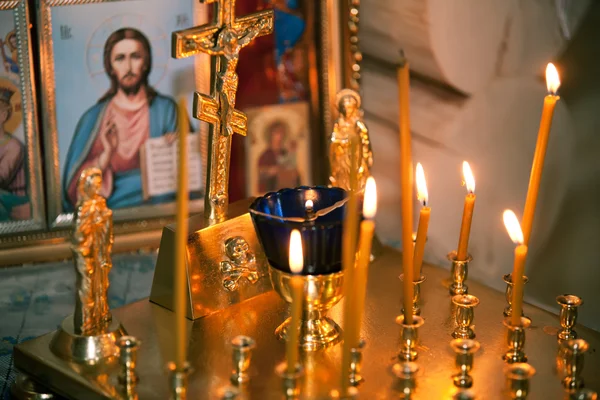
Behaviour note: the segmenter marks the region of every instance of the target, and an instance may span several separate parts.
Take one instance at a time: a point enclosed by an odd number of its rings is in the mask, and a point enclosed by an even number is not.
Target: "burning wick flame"
[[[363,214],[366,219],[374,219],[377,209],[377,196],[376,185],[375,181],[373,177],[369,177],[366,182],[364,198],[363,210]]]
[[[416,176],[417,196],[418,200],[422,203],[424,207],[427,206],[428,200],[428,192],[423,168],[421,163],[417,163],[416,170]]]
[[[302,238],[299,230],[295,229],[290,233],[289,258],[289,263],[290,269],[292,273],[297,274],[301,272],[303,268],[303,259]]]
[[[475,189],[475,180],[471,169],[468,162],[467,161],[463,161],[463,176],[465,184],[466,184],[467,190],[470,193],[474,193]]]
[[[552,63],[548,63],[546,70],[546,80],[548,93],[553,94],[551,95],[556,95],[561,83],[556,67]]]
[[[312,212],[313,210],[314,205],[312,199],[311,201],[310,199],[305,202],[305,208],[307,212]]]
[[[523,233],[519,222],[515,214],[512,210],[505,210],[503,214],[503,218],[505,226],[511,239],[515,244],[522,245],[524,241]]]

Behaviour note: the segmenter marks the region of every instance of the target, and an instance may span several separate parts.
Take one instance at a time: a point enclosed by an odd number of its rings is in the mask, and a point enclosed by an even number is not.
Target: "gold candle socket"
[[[424,282],[427,278],[422,274],[418,279],[413,281],[413,286],[414,288],[413,292],[413,296],[412,315],[421,315],[420,302],[420,284]],[[402,282],[404,278],[404,274],[401,274],[399,277]],[[402,309],[402,313],[404,313],[404,306]]]
[[[525,342],[525,331],[531,324],[531,320],[526,317],[520,317],[520,325],[513,325],[510,317],[506,317],[503,321],[504,326],[507,328],[507,343],[509,350],[504,354],[503,359],[509,363],[523,363],[527,361],[527,357],[523,351]]]
[[[413,316],[413,324],[404,324],[404,315],[401,315],[396,318],[396,323],[401,326],[401,348],[397,358],[402,361],[413,361],[417,359],[418,355],[417,351],[418,339],[418,328],[424,324],[424,319],[419,316]]]
[[[362,355],[362,351],[366,344],[365,339],[360,339],[358,347],[351,349],[350,354],[350,368],[349,381],[352,386],[356,386],[365,380],[364,379],[361,374]]]
[[[505,372],[507,379],[507,383],[511,398],[521,400],[527,397],[529,390],[529,380],[532,378],[536,371],[532,366],[526,363],[515,363],[505,367]]]
[[[170,400],[187,400],[188,378],[192,370],[190,364],[186,361],[182,368],[177,366],[174,362],[169,362],[167,366],[170,375],[169,375],[171,394]]]
[[[588,343],[582,339],[573,339],[561,342],[561,347],[563,351],[564,361],[564,372],[566,375],[562,382],[566,390],[573,391],[582,387],[584,383],[581,375],[584,364],[584,354],[588,351],[589,347]]]
[[[235,387],[231,386],[227,386],[225,387],[220,389],[217,394],[219,400],[233,400],[237,399],[239,395],[239,390]]]
[[[465,294],[460,295],[456,295],[452,297],[452,303],[457,306],[455,318],[457,326],[451,336],[455,338],[468,339],[472,339],[475,337],[475,333],[471,327],[474,319],[474,309],[479,303],[479,299],[473,295]]]
[[[330,399],[333,400],[353,400],[358,399],[359,390],[355,387],[349,387],[346,392],[346,394],[342,394],[337,390],[335,389],[330,392]]]
[[[452,262],[451,269],[451,280],[452,282],[449,288],[449,293],[454,296],[455,295],[464,294],[468,293],[468,287],[465,283],[468,277],[468,265],[472,260],[471,255],[468,255],[466,260],[462,261],[459,261],[456,259],[457,255],[456,251],[453,251],[448,254],[448,259]]]
[[[476,398],[475,394],[472,390],[466,389],[460,389],[455,391],[452,395],[451,399],[454,400],[475,400]]]
[[[418,364],[414,362],[402,362],[392,365],[392,372],[396,377],[398,379],[397,384],[397,391],[400,391],[401,398],[408,399],[415,393],[417,386],[415,376],[419,369]]]
[[[288,370],[287,362],[282,362],[276,366],[275,370],[277,375],[282,379],[284,398],[287,400],[295,400],[299,398],[300,392],[299,386],[298,382],[303,375],[304,374],[304,370],[301,364],[297,363],[295,367],[294,372],[290,373]]]
[[[232,359],[234,367],[231,377],[231,382],[235,384],[240,384],[247,383],[250,379],[248,372],[247,372],[250,366],[252,351],[255,347],[255,341],[249,337],[240,335],[234,338],[231,343],[233,348]]]
[[[119,362],[121,366],[121,373],[118,378],[119,382],[127,386],[133,385],[138,381],[138,377],[135,371],[137,362],[137,351],[141,344],[141,341],[132,336],[123,336],[118,339],[117,343],[120,353]]]
[[[507,304],[506,308],[504,310],[503,315],[507,317],[512,315],[512,300],[514,283],[512,281],[512,274],[504,274],[503,279],[507,285],[505,293]],[[528,281],[528,277],[523,275],[523,282],[525,285]],[[522,317],[524,314],[522,310]]]
[[[576,339],[578,334],[573,329],[576,323],[578,312],[577,308],[583,304],[583,300],[577,296],[565,294],[566,295],[561,295],[556,298],[557,303],[561,306],[560,317],[560,324],[562,328],[558,333],[558,337],[559,341],[565,340]]]
[[[459,372],[453,376],[453,382],[456,387],[461,388],[470,388],[473,384],[473,379],[469,374],[473,366],[474,353],[475,353],[479,350],[480,346],[479,342],[471,339],[453,339],[450,344],[456,355],[456,366],[459,370]]]

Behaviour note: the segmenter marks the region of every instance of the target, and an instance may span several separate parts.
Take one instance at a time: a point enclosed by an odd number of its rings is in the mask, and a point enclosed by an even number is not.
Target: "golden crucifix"
[[[209,123],[211,127],[205,205],[205,215],[212,224],[221,221],[227,216],[229,171],[232,134],[236,133],[245,136],[247,129],[247,116],[242,112],[235,109],[235,99],[238,82],[236,71],[240,51],[254,39],[273,32],[273,10],[266,10],[238,18],[235,17],[235,0],[200,0],[201,3],[216,3],[213,23],[175,32],[172,37],[172,57],[177,58],[185,58],[202,52],[213,56],[211,76],[212,87],[210,97],[196,91],[193,110],[195,118]]]

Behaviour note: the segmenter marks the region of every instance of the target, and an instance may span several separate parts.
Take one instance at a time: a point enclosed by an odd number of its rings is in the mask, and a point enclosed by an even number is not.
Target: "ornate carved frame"
[[[5,238],[10,235],[18,241],[22,234],[34,231],[40,231],[46,227],[44,203],[44,193],[42,187],[40,153],[37,118],[37,113],[34,77],[32,67],[31,39],[29,31],[29,9],[26,0],[0,0],[0,11],[12,11],[14,20],[17,39],[17,50],[20,81],[19,88],[21,92],[25,145],[27,152],[26,164],[28,180],[28,192],[31,204],[31,219],[27,220],[0,222],[0,243],[6,240]]]

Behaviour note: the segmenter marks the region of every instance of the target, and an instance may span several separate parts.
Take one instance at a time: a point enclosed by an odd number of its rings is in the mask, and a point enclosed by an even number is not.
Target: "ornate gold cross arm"
[[[220,119],[220,113],[218,104],[216,100],[209,96],[196,92],[194,98],[194,104],[193,108],[195,113],[195,118],[213,125],[219,124]],[[236,109],[235,109],[230,123],[234,133],[246,136],[247,132],[247,115]]]

